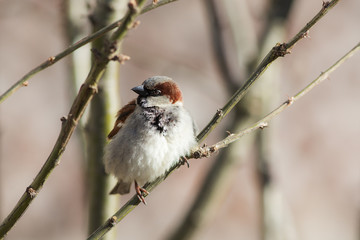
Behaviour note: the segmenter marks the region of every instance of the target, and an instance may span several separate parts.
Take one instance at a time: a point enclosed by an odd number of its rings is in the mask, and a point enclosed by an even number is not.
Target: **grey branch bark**
[[[87,106],[97,91],[98,83],[107,65],[111,61],[112,55],[112,51],[110,47],[116,46],[117,42],[122,41],[126,34],[133,26],[135,19],[139,14],[146,0],[139,0],[136,9],[130,7],[124,19],[124,20],[118,28],[109,38],[111,44],[103,46],[101,50],[97,53],[99,57],[94,59],[92,66],[87,77],[79,91],[67,116],[62,118],[62,126],[57,140],[48,158],[35,178],[25,190],[23,194],[11,212],[0,225],[0,239],[3,239],[7,233],[21,217],[38,194],[51,173],[59,163],[60,158],[66,147],[75,129]]]
[[[109,197],[109,192],[111,191],[111,187],[115,184],[114,179],[105,173],[102,161],[104,153],[104,146],[107,144],[106,137],[113,125],[113,119],[119,106],[119,85],[118,85],[120,66],[119,62],[109,62],[98,86],[98,94],[95,95],[91,103],[88,121],[86,126],[87,160],[86,185],[87,193],[87,198],[89,202],[88,214],[89,218],[88,223],[88,233],[90,234],[108,218],[116,209],[118,198]],[[126,11],[126,2],[119,0],[98,0],[89,18],[92,25],[93,33],[112,23],[116,19],[121,19]],[[109,44],[109,36],[107,35],[96,40],[92,44],[92,49],[101,49],[104,45]],[[105,235],[104,239],[115,239],[115,233]],[[117,50],[113,55],[120,55],[121,43],[116,46]]]
[[[79,48],[91,42],[107,33],[121,25],[121,24],[124,19],[120,19],[88,36],[86,36],[63,51],[55,55],[50,56],[47,60],[42,63],[28,72],[23,77],[13,84],[10,88],[0,95],[0,104],[4,101],[14,93],[21,88],[28,85],[28,80],[38,73],[54,64],[58,61],[70,54]],[[155,5],[151,3],[141,10],[140,14],[145,13],[156,8],[179,0],[161,0]]]
[[[325,3],[321,9],[288,43],[276,44],[264,58],[242,87],[238,89],[235,93],[225,105],[224,107],[218,110],[205,128],[201,131],[197,137],[199,143],[203,141],[208,135],[236,105],[245,95],[253,84],[268,67],[270,64],[278,58],[290,53],[290,50],[297,42],[305,37],[308,30],[316,23],[333,7],[337,4],[339,0],[333,0],[333,1]],[[102,237],[129,214],[133,210],[137,207],[140,201],[135,194],[129,201],[125,204],[94,232],[90,235],[88,239],[98,239]],[[170,175],[177,167],[181,166],[180,161],[179,164],[173,167],[161,177],[150,183],[148,183],[143,187],[150,192]],[[259,127],[258,128],[264,124],[257,123]]]

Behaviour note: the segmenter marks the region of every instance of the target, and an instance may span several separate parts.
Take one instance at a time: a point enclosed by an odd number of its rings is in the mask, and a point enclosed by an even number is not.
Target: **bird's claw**
[[[135,188],[138,199],[144,204],[147,205],[147,204],[143,195],[144,192],[147,195],[151,194],[145,189],[139,186],[137,182],[135,180]]]
[[[185,165],[186,164],[189,169],[190,165],[188,159],[185,157],[181,157],[181,161],[180,159],[181,165]]]

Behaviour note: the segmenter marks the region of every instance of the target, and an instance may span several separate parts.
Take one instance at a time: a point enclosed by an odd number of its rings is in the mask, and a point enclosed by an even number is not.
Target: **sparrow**
[[[117,114],[117,118],[113,128],[108,135],[109,143],[105,146],[104,163],[106,172],[115,176],[118,181],[116,185],[109,194],[124,194],[129,193],[132,182],[134,182],[136,193],[140,201],[147,205],[142,193],[149,194],[147,190],[141,187],[146,183],[153,181],[162,175],[174,165],[181,161],[188,163],[185,157],[197,146],[196,135],[196,128],[193,120],[188,111],[183,107],[182,94],[178,86],[171,78],[164,76],[154,76],[147,79],[140,85],[131,89],[139,96],[130,102],[119,110]]]

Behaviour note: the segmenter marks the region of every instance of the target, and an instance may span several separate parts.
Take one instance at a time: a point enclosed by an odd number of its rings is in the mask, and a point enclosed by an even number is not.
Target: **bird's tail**
[[[119,180],[115,186],[111,191],[110,194],[122,194],[120,195],[126,194],[130,192],[130,189],[131,183],[124,182],[120,180]]]

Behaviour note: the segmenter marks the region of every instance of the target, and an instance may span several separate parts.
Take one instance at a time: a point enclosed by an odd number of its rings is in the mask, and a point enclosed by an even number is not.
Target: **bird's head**
[[[182,95],[180,90],[176,83],[170,78],[165,76],[154,76],[147,79],[140,85],[131,89],[139,95],[137,99],[137,104],[144,108],[151,107],[165,107],[175,105],[182,105]]]

